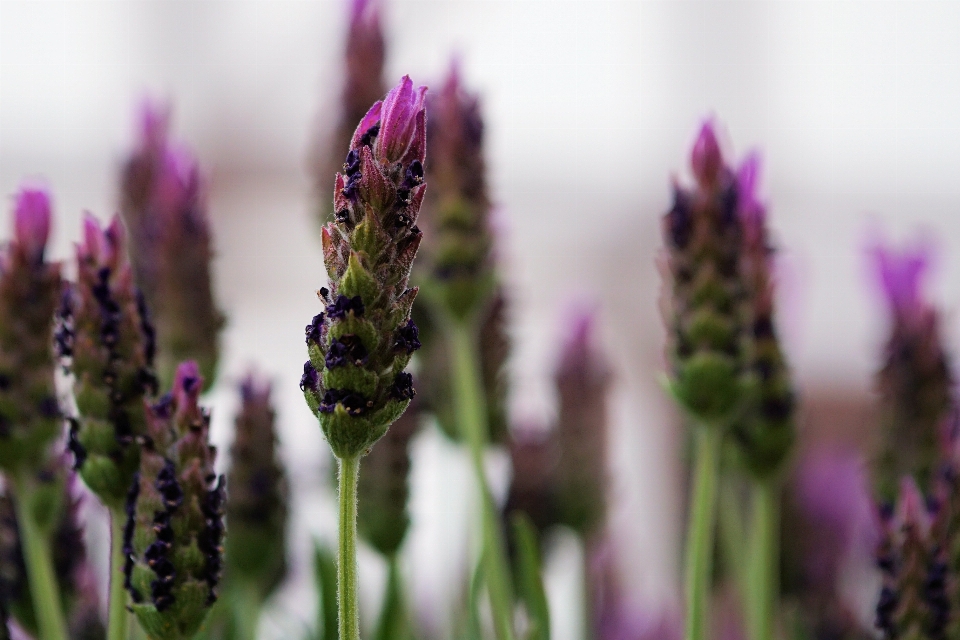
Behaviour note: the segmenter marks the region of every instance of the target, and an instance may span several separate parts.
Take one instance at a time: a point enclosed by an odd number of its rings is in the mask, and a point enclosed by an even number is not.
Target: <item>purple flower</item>
[[[26,187],[21,189],[17,197],[14,215],[15,237],[18,244],[30,262],[36,264],[42,262],[51,227],[51,208],[49,194],[43,189],[31,189]]]
[[[741,164],[737,172],[737,191],[739,215],[743,223],[748,245],[755,238],[765,234],[764,226],[766,221],[766,208],[757,196],[758,185],[760,181],[761,167],[761,161],[759,153],[753,152],[748,155]]]
[[[691,154],[691,165],[697,181],[703,186],[709,186],[716,182],[724,165],[722,154],[716,135],[714,124],[712,120],[707,120],[702,125]]]
[[[391,90],[383,101],[382,106],[375,105],[364,119],[358,131],[373,117],[373,112],[379,112],[380,129],[376,144],[376,151],[382,162],[387,163],[402,161],[406,164],[415,159],[422,163],[425,157],[426,143],[425,99],[427,88],[422,86],[415,90],[409,76],[404,76],[399,85]]]
[[[930,263],[931,253],[930,247],[919,242],[917,245],[899,250],[880,244],[874,247],[871,251],[878,277],[884,294],[894,313],[901,319],[910,322],[915,322],[923,316],[927,308],[922,293],[922,279]]]

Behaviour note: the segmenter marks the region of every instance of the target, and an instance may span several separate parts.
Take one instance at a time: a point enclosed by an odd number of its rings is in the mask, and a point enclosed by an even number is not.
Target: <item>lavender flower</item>
[[[929,491],[937,460],[939,439],[943,423],[948,418],[953,401],[952,389],[954,382],[951,366],[940,337],[938,313],[923,297],[921,285],[929,260],[928,251],[921,247],[899,251],[879,245],[872,251],[876,269],[890,310],[891,328],[885,350],[884,363],[876,379],[881,398],[883,439],[875,475],[883,499],[891,500],[899,478],[905,474],[913,474],[922,489]]]
[[[306,336],[310,360],[305,366],[301,385],[308,404],[319,419],[326,437],[337,457],[355,457],[364,453],[404,411],[414,394],[411,375],[403,371],[418,343],[409,312],[418,289],[407,287],[411,265],[423,235],[415,224],[424,193],[423,168],[426,146],[425,86],[415,90],[408,76],[367,112],[354,134],[342,173],[337,173],[334,200],[337,219],[323,228],[324,257],[331,288],[319,290],[326,307],[307,327]]]
[[[555,377],[560,403],[556,430],[559,455],[557,467],[557,500],[561,521],[588,538],[597,532],[602,525],[606,514],[608,419],[607,401],[611,378],[610,367],[593,343],[594,319],[592,315],[584,314],[574,318],[570,335],[563,349]]]
[[[46,191],[23,188],[17,196],[14,214],[14,238],[0,255],[0,469],[13,473],[23,470],[39,468],[44,462],[47,450],[61,430],[61,414],[54,385],[55,360],[52,345],[54,315],[61,288],[60,264],[44,262],[44,253],[50,229],[50,201]]]
[[[410,441],[417,433],[421,416],[416,406],[411,406],[391,427],[364,459],[364,472],[360,475],[358,483],[358,532],[371,546],[387,558],[393,557],[399,550],[409,526],[407,507],[409,493],[408,480],[411,464],[409,452]]]
[[[743,227],[738,209],[738,192],[735,176],[724,162],[712,123],[705,122],[692,151],[691,163],[697,183],[693,191],[674,186],[674,204],[664,218],[663,229],[666,247],[661,264],[670,285],[664,291],[665,322],[671,337],[669,352],[673,367],[672,392],[677,400],[698,422],[712,424],[729,422],[742,404],[745,365],[742,341],[744,326],[741,310],[745,295],[740,259],[743,247]]]
[[[139,460],[135,438],[146,433],[144,398],[156,393],[157,384],[151,368],[154,350],[154,333],[141,298],[134,286],[132,271],[126,255],[126,235],[117,216],[105,230],[89,214],[83,221],[83,242],[77,246],[77,284],[65,292],[60,312],[57,342],[64,364],[74,375],[74,390],[79,416],[71,421],[69,447],[74,454],[76,467],[86,484],[110,509],[121,509]]]
[[[140,469],[127,497],[126,507],[128,518],[124,534],[126,561],[125,574],[134,612],[147,634],[156,640],[186,640],[193,637],[217,597],[222,561],[224,478],[214,472],[215,449],[208,441],[210,415],[197,404],[202,385],[198,364],[189,360],[178,367],[172,391],[147,409],[148,428],[143,440]]]
[[[242,401],[241,409],[235,420],[235,439],[231,449],[231,464],[227,482],[231,489],[226,505],[226,516],[231,528],[226,547],[226,567],[231,580],[253,585],[264,600],[280,584],[286,572],[286,537],[288,513],[288,484],[285,469],[278,458],[275,416],[270,397],[270,385],[250,374],[243,381],[240,388]]]
[[[141,112],[140,143],[125,166],[122,182],[121,213],[131,232],[131,255],[136,281],[155,317],[158,349],[158,369],[164,382],[170,382],[178,362],[187,358],[197,359],[206,380],[214,381],[219,352],[218,335],[225,321],[214,300],[210,265],[212,257],[211,236],[197,163],[186,149],[174,145],[168,140],[169,114],[165,107],[145,102]]]
[[[753,374],[755,393],[748,411],[733,424],[732,434],[742,463],[755,477],[766,478],[778,472],[783,466],[795,440],[794,415],[794,393],[790,373],[776,331],[774,315],[774,280],[772,272],[772,249],[768,235],[765,206],[758,199],[756,193],[760,165],[758,156],[750,155],[742,165],[737,176],[737,192],[738,212],[742,227],[742,254],[740,267],[746,290],[746,320],[750,334],[746,351],[746,363]]]
[[[329,133],[329,140],[318,163],[317,187],[321,208],[321,219],[324,223],[334,212],[332,206],[334,195],[331,189],[330,176],[341,170],[344,155],[350,148],[356,125],[367,112],[369,106],[381,98],[387,91],[383,78],[385,55],[385,45],[378,0],[349,0],[350,6],[349,24],[344,54],[344,83],[341,94],[339,120],[336,129]]]
[[[506,515],[518,511],[527,514],[542,540],[545,531],[560,522],[557,511],[556,480],[557,453],[556,432],[533,427],[521,427],[513,431],[509,440],[512,476],[504,511]]]

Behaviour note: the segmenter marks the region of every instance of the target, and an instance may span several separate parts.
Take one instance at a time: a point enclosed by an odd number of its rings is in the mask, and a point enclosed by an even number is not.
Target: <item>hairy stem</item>
[[[233,603],[233,613],[236,632],[236,640],[256,640],[261,610],[261,600],[259,591],[255,582],[239,585]]]
[[[109,576],[108,629],[108,640],[127,640],[128,623],[127,596],[124,581],[124,567],[125,561],[123,533],[125,514],[117,510],[110,510],[111,529],[111,550]]]
[[[483,460],[489,426],[480,370],[472,327],[466,322],[454,322],[450,330],[450,336],[452,344],[454,396],[457,420],[461,434],[470,449],[479,492],[483,538],[483,552],[484,572],[492,609],[497,640],[514,640],[512,595],[504,542],[495,505],[487,483]]]
[[[751,541],[751,554],[749,560],[749,615],[750,640],[773,640],[779,585],[779,546],[778,542],[779,524],[779,483],[775,478],[756,481],[752,488],[753,506]]]
[[[39,631],[39,640],[67,640],[67,636],[60,596],[52,560],[49,535],[42,531],[35,519],[30,506],[32,499],[29,482],[21,476],[16,483],[16,508],[25,565],[29,580],[30,589]]]
[[[338,590],[339,636],[340,640],[360,640],[360,626],[358,595],[357,538],[357,486],[360,461],[358,457],[339,458],[339,532],[337,565],[338,569]]]
[[[686,640],[707,640],[710,621],[710,598],[720,450],[722,439],[722,430],[714,425],[700,425],[696,430],[695,466],[690,506],[686,555],[686,602],[687,610],[685,634]]]

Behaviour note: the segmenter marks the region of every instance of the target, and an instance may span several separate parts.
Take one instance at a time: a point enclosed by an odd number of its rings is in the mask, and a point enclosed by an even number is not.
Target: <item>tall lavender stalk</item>
[[[357,488],[360,459],[402,414],[414,396],[411,375],[403,370],[419,344],[417,327],[409,317],[417,289],[408,287],[410,269],[423,235],[415,224],[424,193],[423,166],[426,150],[425,86],[415,89],[407,76],[382,101],[374,104],[357,126],[341,173],[336,176],[334,192],[335,219],[323,228],[323,252],[331,289],[323,288],[318,293],[325,307],[306,328],[309,357],[300,383],[308,405],[318,418],[327,440],[339,461],[340,526],[338,563],[339,619],[341,640],[359,639],[356,554]]]
[[[702,640],[708,636],[709,602],[720,451],[723,438],[740,411],[744,395],[745,362],[742,343],[744,324],[742,308],[745,294],[740,262],[743,243],[743,230],[737,207],[738,203],[735,175],[725,164],[711,123],[704,123],[692,152],[691,162],[697,186],[690,191],[675,187],[673,206],[664,218],[663,229],[666,248],[661,262],[667,280],[664,298],[665,321],[671,338],[669,352],[672,369],[670,391],[694,425],[695,451],[686,562],[687,617],[685,634],[688,640]]]
[[[48,461],[51,444],[61,431],[62,417],[54,383],[55,361],[53,347],[54,315],[61,288],[60,264],[45,261],[45,252],[51,225],[50,197],[44,190],[22,189],[17,196],[14,214],[14,238],[0,255],[0,466],[12,486],[32,598],[40,633],[48,640],[61,640],[67,638],[57,582],[49,547],[56,502],[37,480],[37,475]]]
[[[188,358],[197,360],[209,385],[215,380],[219,353],[219,333],[226,321],[215,302],[211,264],[213,254],[211,234],[197,162],[187,149],[169,140],[169,110],[164,106],[147,102],[141,108],[138,146],[128,159],[123,171],[121,189],[121,214],[130,231],[130,252],[136,281],[152,314],[156,328],[158,370],[162,381],[169,386],[179,362]]]

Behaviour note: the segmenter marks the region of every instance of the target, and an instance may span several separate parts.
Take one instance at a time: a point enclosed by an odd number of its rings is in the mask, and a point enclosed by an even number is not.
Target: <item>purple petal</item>
[[[696,178],[702,184],[711,184],[716,180],[723,165],[722,155],[712,120],[707,120],[702,125],[691,154],[691,165]]]
[[[749,232],[756,232],[761,229],[765,221],[765,208],[758,198],[757,193],[760,180],[761,166],[760,153],[752,152],[745,158],[737,172],[737,183],[738,207],[741,219]]]
[[[174,381],[173,392],[177,407],[177,411],[182,412],[184,408],[196,405],[203,385],[203,380],[197,362],[192,360],[181,362],[177,368]]]
[[[921,292],[921,282],[930,262],[930,248],[924,245],[919,245],[898,251],[887,246],[877,245],[871,251],[883,292],[895,313],[906,318],[914,318],[919,316],[925,307]]]
[[[389,92],[383,102],[380,132],[376,142],[377,154],[381,161],[390,164],[403,158],[411,144],[416,133],[418,113],[423,110],[427,88],[422,86],[414,90],[410,76],[404,76],[399,84]]]
[[[43,189],[22,188],[17,196],[14,215],[15,237],[17,242],[29,258],[36,263],[42,261],[44,252],[49,236],[51,224],[51,207],[49,194]]]

